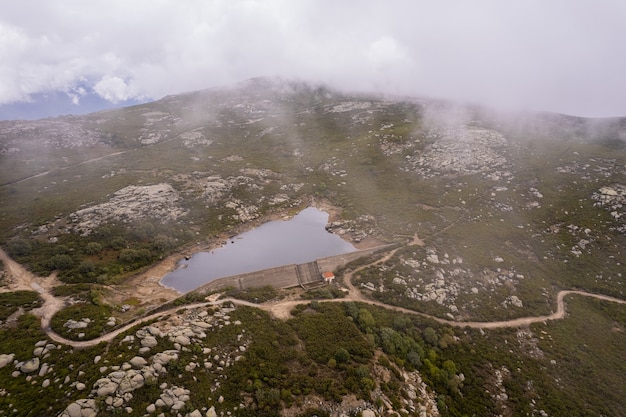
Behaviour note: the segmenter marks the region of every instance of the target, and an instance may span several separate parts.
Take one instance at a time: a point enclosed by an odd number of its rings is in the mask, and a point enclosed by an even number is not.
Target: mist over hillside
[[[626,313],[619,301],[626,299],[626,117],[594,119],[551,113],[511,112],[436,99],[344,93],[322,85],[271,78],[257,78],[230,86],[167,96],[159,101],[84,115],[28,121],[0,121],[0,245],[8,256],[0,282],[1,295],[24,289],[20,303],[4,301],[7,312],[1,316],[0,371],[0,409],[18,408],[14,415],[34,415],[14,398],[43,398],[40,415],[71,415],[68,406],[88,412],[169,415],[293,415],[367,415],[564,415],[620,415],[626,397],[624,360]],[[158,286],[158,279],[181,258],[273,219],[289,217],[311,205],[330,212],[328,229],[361,248],[396,244],[385,257],[365,259],[337,273],[336,291],[288,293],[266,288],[270,295],[228,293],[249,300],[316,299],[296,306],[287,320],[249,306],[222,304],[165,316],[85,351],[60,343],[49,349],[50,335],[39,328],[39,316],[66,340],[82,341],[104,336],[114,327],[157,310],[179,295]],[[61,353],[74,349],[91,358],[71,368]],[[112,373],[125,370],[130,381],[140,372],[142,384],[122,386]],[[577,290],[566,298],[567,314],[553,318],[563,291]],[[343,293],[355,298],[344,304],[322,302]],[[206,294],[191,293],[175,302],[205,301]],[[507,324],[530,317],[547,317],[537,323]],[[24,342],[14,343],[7,335],[24,331]],[[333,332],[333,320],[348,329],[342,336]],[[499,327],[471,327],[468,323],[506,323]],[[31,354],[36,346],[50,350],[50,356]],[[54,373],[38,371],[45,359]],[[57,299],[52,319],[45,311]],[[25,365],[36,356],[37,370]],[[316,345],[316,336],[333,347]],[[22,274],[9,260],[27,268]],[[269,354],[273,346],[285,357]],[[143,373],[142,359],[152,368]],[[297,387],[296,375],[307,383]],[[609,297],[601,301],[587,294]],[[106,358],[98,365],[93,356]]]

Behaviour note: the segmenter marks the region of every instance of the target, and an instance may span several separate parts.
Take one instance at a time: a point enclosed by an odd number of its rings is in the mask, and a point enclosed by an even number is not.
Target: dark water
[[[328,214],[315,208],[307,208],[288,221],[271,221],[229,240],[227,244],[210,252],[200,252],[195,254],[188,260],[180,261],[179,268],[163,277],[162,284],[184,293],[194,289],[206,283],[218,278],[285,265],[306,263],[316,259],[355,251],[354,246],[339,237],[324,230],[328,220]]]

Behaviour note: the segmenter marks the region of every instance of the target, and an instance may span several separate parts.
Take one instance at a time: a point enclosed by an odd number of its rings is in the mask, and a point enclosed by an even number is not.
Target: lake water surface
[[[328,214],[315,208],[307,208],[288,221],[271,221],[231,239],[223,246],[209,252],[200,252],[195,254],[188,260],[181,261],[177,269],[163,277],[161,284],[184,293],[190,291],[215,279],[285,265],[306,263],[321,258],[356,251],[356,247],[324,229],[328,221]]]

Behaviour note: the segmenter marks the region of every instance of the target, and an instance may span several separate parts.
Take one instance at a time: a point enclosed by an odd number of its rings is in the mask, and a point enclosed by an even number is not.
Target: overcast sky
[[[80,113],[86,108],[157,99],[170,94],[230,84],[257,76],[276,76],[327,83],[342,89],[458,99],[499,107],[544,110],[587,116],[626,116],[626,0],[430,0],[270,0],[260,1],[213,0],[5,0],[0,10],[0,108],[37,105],[39,101],[64,99]]]

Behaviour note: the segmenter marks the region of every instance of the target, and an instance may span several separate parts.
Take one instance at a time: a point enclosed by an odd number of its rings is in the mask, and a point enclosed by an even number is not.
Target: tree
[[[438,342],[438,336],[436,331],[431,327],[427,327],[424,331],[423,333],[423,337],[426,342],[433,346],[437,346]]]
[[[380,339],[380,343],[382,348],[385,353],[395,355],[401,353],[403,343],[401,335],[394,330],[388,327],[381,328],[379,333]]]
[[[449,334],[444,334],[440,339],[438,343],[441,349],[445,349],[449,346],[455,343],[455,340],[453,336]]]
[[[366,309],[362,307],[359,311],[358,318],[357,322],[363,331],[367,331],[367,329],[369,329],[375,326],[375,320],[371,313]]]
[[[421,358],[418,352],[412,350],[412,351],[408,352],[406,358],[409,363],[414,367],[417,368],[421,366],[422,365]]]
[[[68,246],[61,244],[57,244],[59,245],[54,246],[53,251],[52,251],[54,255],[59,255],[66,254],[70,252],[70,248]]]
[[[124,248],[128,245],[125,239],[121,237],[118,236],[113,238],[109,241],[108,246],[112,248],[112,249],[119,250]]]
[[[154,239],[152,243],[152,247],[156,250],[160,252],[163,252],[175,246],[175,240],[171,238],[168,236],[162,234],[158,234]]]
[[[343,348],[339,348],[335,353],[334,358],[338,364],[344,364],[350,361],[351,357],[349,352],[345,349]]]
[[[78,267],[78,271],[80,274],[87,275],[87,274],[95,272],[95,264],[88,260],[84,260],[86,261],[82,261]]]
[[[446,360],[442,365],[442,369],[446,370],[450,376],[456,374],[457,370],[456,364],[451,360]]]
[[[146,263],[150,261],[152,257],[151,252],[147,249],[123,249],[120,253],[120,261],[127,263]]]
[[[393,320],[393,328],[396,330],[402,330],[406,329],[406,328],[410,322],[410,320],[402,316],[398,315]]]
[[[48,259],[47,264],[48,267],[53,270],[68,270],[74,266],[74,262],[70,255],[64,254],[58,254]]]
[[[7,245],[7,250],[10,255],[14,257],[19,256],[26,256],[31,254],[32,250],[32,246],[30,242],[24,239],[17,239],[10,241]]]
[[[95,255],[101,252],[103,248],[101,244],[97,242],[89,242],[85,247],[85,253],[89,255]]]

